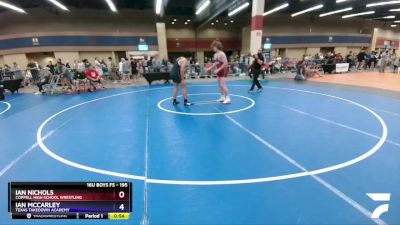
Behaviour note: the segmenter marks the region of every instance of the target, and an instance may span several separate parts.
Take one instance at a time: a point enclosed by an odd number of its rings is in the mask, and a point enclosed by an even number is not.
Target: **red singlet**
[[[217,74],[218,77],[227,77],[228,73],[228,67],[226,66],[224,66],[224,62],[227,62],[227,58],[224,52],[220,51],[222,52],[219,52],[215,53],[214,60],[215,58],[217,70],[219,70],[219,72]],[[223,67],[225,68],[222,68]],[[221,68],[223,69],[220,69]]]

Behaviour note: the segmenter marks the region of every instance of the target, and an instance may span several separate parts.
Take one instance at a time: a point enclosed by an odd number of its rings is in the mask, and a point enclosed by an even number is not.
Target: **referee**
[[[253,68],[253,82],[251,87],[249,91],[249,92],[253,92],[256,85],[257,87],[259,92],[263,90],[263,89],[258,79],[259,76],[261,72],[261,68],[264,62],[264,58],[262,54],[261,53],[257,53],[259,54],[254,55],[254,59],[255,59],[253,63],[252,70]]]

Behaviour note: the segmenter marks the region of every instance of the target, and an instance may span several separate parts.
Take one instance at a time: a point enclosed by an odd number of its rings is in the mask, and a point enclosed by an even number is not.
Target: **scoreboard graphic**
[[[69,183],[51,183],[9,182],[8,195],[9,201],[8,210],[11,215],[12,219],[100,219],[123,220],[129,219],[132,211],[132,183],[128,182],[87,182],[81,183],[77,182]]]

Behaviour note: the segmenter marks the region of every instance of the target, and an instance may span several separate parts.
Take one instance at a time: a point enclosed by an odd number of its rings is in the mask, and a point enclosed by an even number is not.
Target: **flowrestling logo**
[[[366,195],[374,201],[377,202],[383,203],[383,204],[377,207],[373,212],[371,216],[372,219],[378,219],[382,216],[381,215],[389,211],[389,205],[391,194],[389,193],[366,193]]]

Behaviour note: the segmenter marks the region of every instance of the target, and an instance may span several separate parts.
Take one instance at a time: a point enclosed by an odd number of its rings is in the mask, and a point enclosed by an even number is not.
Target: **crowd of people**
[[[58,76],[62,88],[68,92],[81,92],[83,87],[85,91],[93,91],[99,86],[104,87],[105,80],[124,85],[129,85],[133,82],[137,82],[140,75],[147,72],[166,72],[171,70],[176,59],[169,61],[167,58],[161,59],[157,56],[153,57],[146,57],[139,59],[130,58],[130,59],[121,58],[117,64],[111,57],[104,59],[95,58],[91,63],[88,59],[80,60],[76,60],[71,63],[62,61],[62,59],[58,59],[56,63],[49,61],[47,65],[40,65],[32,59],[23,70],[15,61],[12,66],[6,65],[0,67],[0,71],[6,78],[8,75],[13,79],[23,79],[23,86],[37,85],[38,89],[37,94],[43,93],[45,85],[50,83],[53,76]],[[349,70],[374,70],[379,69],[379,72],[386,72],[387,68],[391,68],[393,72],[398,72],[400,60],[394,51],[385,50],[378,52],[374,51],[368,52],[362,49],[358,53],[350,51],[344,58],[341,53],[330,52],[325,54],[305,55],[299,60],[279,56],[265,57],[265,53],[261,51],[254,55],[248,55],[232,57],[228,57],[227,73],[236,75],[245,74],[253,78],[253,85],[249,91],[253,91],[255,86],[262,90],[261,84],[257,81],[261,75],[264,79],[267,74],[271,74],[287,72],[295,72],[306,79],[315,76],[322,77],[321,70],[324,65],[334,65],[340,63],[349,63]],[[194,57],[190,56],[185,64],[189,69],[184,73],[192,73],[200,75],[202,73],[212,74],[209,68],[213,66],[215,59],[205,57],[205,65],[200,65]]]
[[[104,89],[104,82],[105,80],[124,85],[129,85],[133,82],[137,82],[139,75],[150,71],[159,72],[163,70],[167,70],[169,64],[167,60],[160,60],[157,56],[140,59],[129,58],[131,59],[120,58],[119,63],[115,63],[111,57],[104,59],[95,58],[92,63],[87,59],[79,60],[75,60],[72,64],[67,61],[63,63],[62,59],[58,59],[56,63],[49,61],[47,65],[41,65],[31,59],[24,70],[15,61],[12,66],[6,65],[0,68],[0,72],[5,79],[23,79],[22,86],[28,86],[35,85],[39,88],[36,94],[44,93],[44,85],[51,83],[52,77],[57,76],[63,90],[70,92],[82,92],[81,87],[85,87],[84,91],[94,91],[100,84]]]
[[[388,67],[391,67],[393,72],[397,72],[399,66],[400,60],[396,53],[386,50],[378,52],[372,51],[368,53],[364,50],[362,50],[357,54],[350,52],[346,57],[346,62],[353,62],[352,65],[354,65],[357,70],[374,70],[379,68],[379,72],[384,73]]]
[[[367,53],[363,48],[358,53],[350,51],[344,58],[341,53],[330,52],[324,55],[317,54],[313,56],[311,54],[303,56],[303,59],[297,62],[297,74],[296,79],[303,80],[316,75],[321,77],[321,70],[330,73],[334,71],[336,64],[349,63],[348,72],[352,71],[378,71],[381,73],[387,72],[388,68],[394,73],[399,73],[399,68],[400,60],[396,53],[388,50],[384,50],[379,52],[373,51]],[[329,69],[323,69],[324,66]]]

